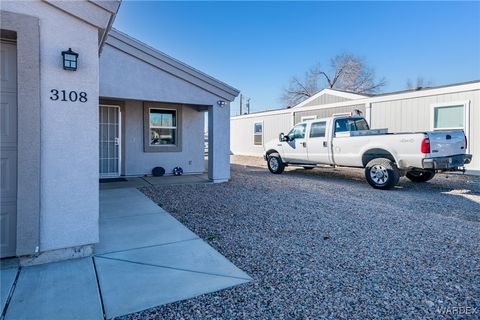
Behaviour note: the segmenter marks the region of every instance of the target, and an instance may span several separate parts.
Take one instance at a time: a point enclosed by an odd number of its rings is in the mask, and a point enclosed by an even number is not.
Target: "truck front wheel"
[[[373,188],[380,189],[390,189],[397,185],[400,177],[400,173],[395,163],[389,159],[383,158],[377,158],[368,162],[365,168],[365,176],[367,181]]]
[[[411,170],[413,171],[408,171],[405,176],[413,182],[420,182],[420,183],[429,181],[430,180],[435,176],[435,171],[421,170]]]
[[[267,161],[268,168],[271,173],[275,174],[279,174],[283,173],[285,166],[280,156],[271,155],[273,156],[268,156]]]

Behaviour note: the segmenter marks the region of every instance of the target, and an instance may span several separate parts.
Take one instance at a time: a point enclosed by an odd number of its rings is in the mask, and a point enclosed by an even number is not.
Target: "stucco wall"
[[[97,29],[43,2],[2,2],[2,10],[10,11],[38,17],[40,26],[40,56],[41,106],[41,142],[40,227],[40,251],[63,248],[98,242],[98,70],[98,33]],[[88,103],[54,101],[50,100],[50,89],[83,91],[88,93]],[[62,70],[61,51],[70,48],[80,54],[78,71],[74,72]]]
[[[103,50],[100,60],[100,95],[105,98],[124,99],[133,100],[131,107],[133,114],[129,117],[128,105],[126,118],[136,122],[130,126],[132,132],[125,132],[125,139],[129,139],[130,135],[141,138],[139,132],[143,133],[143,128],[137,125],[142,122],[143,113],[138,101],[145,101],[175,103],[205,106],[209,113],[209,178],[215,181],[226,181],[230,176],[229,152],[230,148],[230,121],[230,107],[228,101],[222,108],[216,103],[220,100],[226,100],[191,83],[173,75],[155,66],[106,44]],[[201,147],[203,157],[203,137],[204,128],[199,129],[204,123],[204,113],[195,111],[191,108],[186,108],[183,118],[188,120],[184,123],[182,135],[183,139],[182,153],[143,154],[138,151],[143,149],[143,139],[126,143],[133,145],[131,153],[125,155],[125,174],[141,174],[150,172],[153,167],[159,165],[166,167],[168,172],[173,165],[180,165],[189,172],[204,172],[203,166],[198,163],[198,154]],[[161,165],[160,157],[164,157],[166,165]],[[192,161],[192,165],[188,165],[188,161]]]
[[[117,98],[164,102],[181,103],[205,105],[215,105],[220,98],[192,84],[174,76],[154,66],[144,62],[107,44],[106,44],[102,52],[100,59],[100,96],[110,98]]]
[[[204,153],[204,123],[205,113],[198,111],[191,107],[187,106],[182,106],[182,116],[181,120],[182,134],[181,152],[144,152],[144,129],[143,102],[136,100],[126,100],[123,114],[124,118],[124,159],[121,160],[124,164],[124,175],[138,175],[151,174],[152,168],[159,166],[164,167],[167,174],[171,174],[174,167],[179,166],[183,168],[185,173],[203,173],[205,168]]]

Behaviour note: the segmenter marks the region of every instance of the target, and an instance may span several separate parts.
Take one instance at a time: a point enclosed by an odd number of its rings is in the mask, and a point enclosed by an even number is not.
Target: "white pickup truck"
[[[293,127],[287,135],[280,133],[278,140],[271,141],[265,145],[264,158],[267,162],[270,173],[281,174],[286,166],[300,166],[306,169],[311,169],[318,165],[326,165],[365,168],[365,178],[372,187],[380,189],[389,189],[397,185],[400,177],[404,175],[414,182],[425,182],[433,178],[436,172],[443,171],[463,171],[464,165],[470,163],[472,155],[466,154],[467,142],[464,131],[444,131],[409,133],[388,133],[388,129],[380,129],[370,130],[368,124],[363,117],[342,115],[321,119],[311,120],[302,122]]]

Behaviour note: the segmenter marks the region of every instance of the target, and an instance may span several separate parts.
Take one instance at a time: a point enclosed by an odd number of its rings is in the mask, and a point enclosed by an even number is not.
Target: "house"
[[[370,96],[329,89],[322,90],[313,96],[291,108],[267,111],[231,117],[231,153],[237,155],[262,156],[265,142],[278,138],[279,132],[287,133],[290,128],[299,122],[306,120],[327,117],[337,113],[361,113],[373,129],[380,128],[387,128],[391,133],[455,129],[464,130],[468,141],[467,151],[473,155],[472,162],[465,167],[469,173],[480,174],[480,80],[456,84],[381,94]]]
[[[175,166],[181,166],[186,174],[205,172],[204,147],[205,118],[208,118],[208,176],[212,182],[224,182],[230,178],[229,149],[229,130],[230,104],[240,92],[226,84],[112,28],[121,1],[46,1],[1,1],[1,102],[2,106],[1,139],[1,240],[1,257],[30,257],[20,261],[47,261],[90,255],[99,239],[99,178],[151,174],[152,167],[163,166],[169,174]]]

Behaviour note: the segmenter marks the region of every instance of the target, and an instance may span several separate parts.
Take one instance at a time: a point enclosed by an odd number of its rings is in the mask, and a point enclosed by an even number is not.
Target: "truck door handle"
[[[304,146],[302,147],[306,147],[307,143],[306,145],[306,142],[305,142],[300,143]]]
[[[323,147],[327,147],[328,146],[327,141],[323,141]]]

